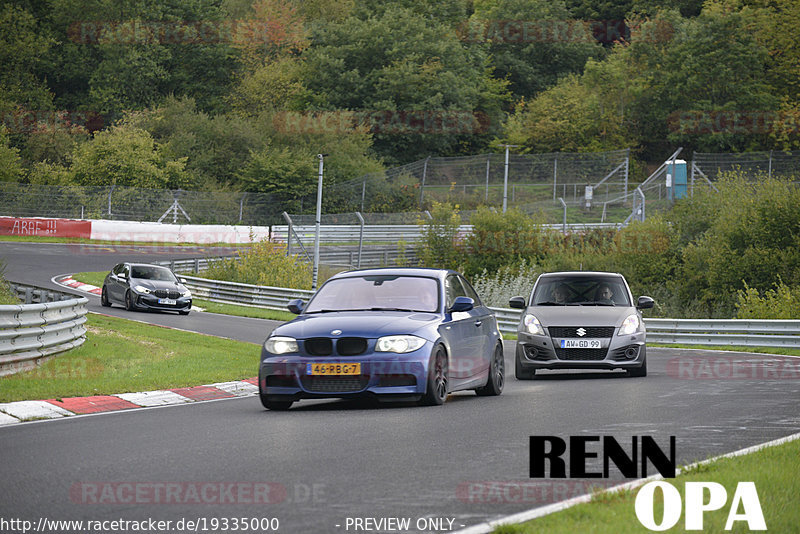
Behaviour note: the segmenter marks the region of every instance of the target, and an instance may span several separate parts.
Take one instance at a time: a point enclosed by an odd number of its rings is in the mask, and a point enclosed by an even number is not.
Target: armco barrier
[[[81,345],[85,340],[86,331],[85,326],[88,300],[83,297],[73,297],[64,300],[34,304],[0,305],[0,376],[6,375],[33,368],[49,357]]]
[[[646,318],[647,340],[654,343],[720,346],[769,347],[800,348],[800,320],[752,320],[670,319]],[[300,298],[306,300],[312,295],[313,291],[243,284],[185,276],[187,285],[197,297],[218,302],[279,309],[284,309],[289,300]],[[489,308],[495,313],[501,333],[516,333],[521,314],[520,310],[503,308]]]
[[[181,276],[185,281],[185,285],[190,289],[195,297],[215,302],[235,304],[285,310],[287,302],[292,299],[301,298],[306,300],[312,295],[314,291],[271,287],[245,284],[207,279],[189,276]]]
[[[656,343],[720,346],[770,347],[800,348],[800,320],[700,319],[655,319],[644,319],[647,327],[647,340]]]
[[[412,245],[421,239],[425,225],[364,225],[363,230],[363,243],[396,243],[401,240]],[[353,242],[357,243],[361,238],[361,225],[320,225],[320,241],[325,244]],[[617,223],[592,223],[590,224],[553,224],[543,225],[543,227],[558,230],[573,232],[580,232],[595,228],[605,228],[614,229],[622,226]],[[314,225],[293,225],[293,233],[305,245],[314,244],[316,229]],[[287,242],[288,225],[272,225],[272,237],[273,241]],[[465,235],[472,231],[473,225],[460,225],[458,234]]]

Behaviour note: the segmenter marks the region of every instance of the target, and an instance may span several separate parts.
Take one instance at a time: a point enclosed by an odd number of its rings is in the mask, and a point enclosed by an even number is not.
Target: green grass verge
[[[769,532],[797,532],[800,521],[800,509],[797,505],[797,497],[800,493],[800,479],[797,475],[800,455],[800,439],[788,443],[764,449],[755,453],[735,458],[726,458],[701,466],[668,481],[680,492],[684,503],[684,482],[718,482],[724,486],[728,494],[727,503],[722,509],[704,513],[703,532],[723,532],[737,483],[741,481],[755,482],[763,514]],[[504,525],[493,530],[494,534],[517,534],[546,532],[550,534],[571,534],[577,532],[590,532],[594,534],[640,533],[651,533],[637,519],[634,507],[637,490],[614,493],[598,493],[591,502],[574,506],[564,511],[517,525]],[[663,505],[660,492],[656,492],[654,515],[658,523],[663,516]],[[685,511],[675,527],[664,532],[685,532]],[[750,532],[745,522],[737,521],[730,532]]]
[[[260,353],[259,345],[160,327],[122,319],[89,313],[87,324],[87,341],[81,346],[53,358],[34,370],[0,378],[0,402],[109,394],[191,386],[250,378],[257,375]]]
[[[290,312],[257,307],[243,306],[216,302],[200,299],[193,299],[193,306],[198,306],[207,312],[238,316],[281,321],[290,321],[298,316]]]
[[[192,305],[201,308],[206,312],[223,314],[236,316],[283,321],[288,321],[293,319],[297,316],[287,311],[220,303],[195,298]],[[102,287],[107,271],[100,272],[87,272],[77,273],[73,275],[73,279],[84,283],[93,285],[98,287]]]

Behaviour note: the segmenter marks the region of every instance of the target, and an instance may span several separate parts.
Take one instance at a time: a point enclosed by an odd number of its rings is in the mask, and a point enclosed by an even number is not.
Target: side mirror
[[[654,301],[651,297],[647,296],[641,296],[638,298],[637,307],[639,309],[650,309],[654,307]]]
[[[452,306],[449,311],[452,312],[465,312],[473,309],[474,305],[474,300],[471,298],[463,296],[458,296],[455,300]]]
[[[182,277],[179,278],[180,283],[184,284],[186,283],[186,279]]]
[[[525,309],[526,305],[525,298],[521,296],[516,296],[509,299],[509,307],[516,309]]]
[[[304,310],[305,304],[302,299],[296,299],[288,302],[287,307],[289,311],[295,314],[300,314]]]

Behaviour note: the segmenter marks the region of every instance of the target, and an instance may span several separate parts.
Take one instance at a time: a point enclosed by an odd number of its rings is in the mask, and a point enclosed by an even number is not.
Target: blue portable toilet
[[[667,162],[667,177],[666,182],[669,199],[679,199],[687,196],[687,164],[685,160],[677,159]]]

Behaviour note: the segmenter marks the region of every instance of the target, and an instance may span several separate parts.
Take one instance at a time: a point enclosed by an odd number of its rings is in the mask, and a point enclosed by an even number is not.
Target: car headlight
[[[624,320],[620,328],[618,335],[630,335],[639,332],[641,328],[641,322],[637,314],[631,314]]]
[[[530,314],[526,314],[523,319],[523,323],[526,328],[527,332],[531,334],[541,335],[545,335],[543,328],[540,322],[534,315]]]
[[[151,290],[145,287],[140,285],[136,285],[134,288],[135,292],[147,294],[151,293]]]
[[[388,336],[382,337],[377,340],[376,347],[376,352],[386,352],[405,353],[414,351],[425,345],[425,340],[416,336],[410,335],[397,335],[395,336]]]
[[[264,344],[264,348],[269,352],[277,355],[295,352],[298,352],[298,347],[297,340],[291,337],[275,336],[267,339]]]
[[[185,298],[189,298],[192,296],[191,291],[187,289],[181,293],[181,296]]]

